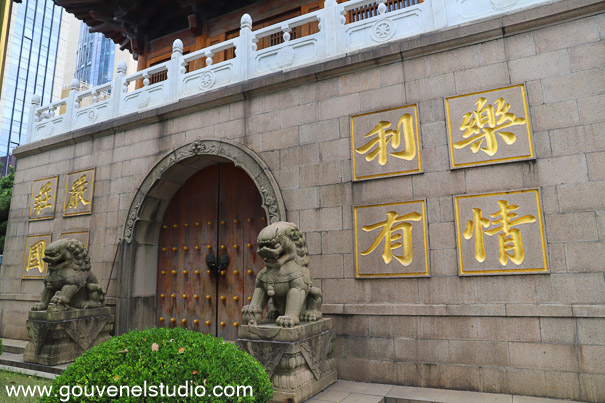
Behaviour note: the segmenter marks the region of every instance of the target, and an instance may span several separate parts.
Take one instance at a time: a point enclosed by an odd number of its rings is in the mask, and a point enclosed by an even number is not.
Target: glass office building
[[[87,24],[81,23],[79,38],[75,76],[79,80],[92,86],[100,85],[112,80],[113,69],[115,53],[115,44],[100,33],[90,33]]]
[[[62,14],[62,9],[54,4],[53,0],[37,0],[13,4],[13,9],[6,62],[1,95],[0,108],[1,119],[0,128],[0,154],[7,155],[25,139],[28,126],[29,109],[31,105],[31,98],[33,94],[41,95],[42,104],[46,104],[52,101],[56,65]]]

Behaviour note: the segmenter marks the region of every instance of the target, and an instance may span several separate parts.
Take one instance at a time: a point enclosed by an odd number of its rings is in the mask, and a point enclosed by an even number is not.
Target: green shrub
[[[69,401],[102,402],[106,401],[139,402],[143,401],[174,402],[267,402],[273,394],[271,383],[264,368],[251,356],[219,338],[180,328],[154,328],[141,331],[133,331],[113,338],[87,351],[63,372],[53,383],[53,391],[57,396],[49,397],[42,401],[51,402],[66,401],[67,387],[77,385],[89,388],[85,392],[90,396],[75,397],[71,393]],[[90,397],[92,388],[113,385],[119,389],[123,385],[144,387],[146,381],[148,397],[123,395],[120,399],[112,398],[107,395]],[[252,386],[253,397],[211,397],[213,389],[217,385],[225,389],[229,384],[237,389],[237,385]],[[206,390],[206,397],[187,397],[179,396],[180,385],[187,385],[191,388],[198,387],[198,392],[202,391],[202,385]],[[160,385],[169,385],[169,395],[173,394],[173,386],[177,388],[175,397],[159,397]],[[156,385],[157,397],[151,398],[151,385]],[[80,394],[80,389],[72,390],[76,394]],[[231,389],[225,391],[231,394]]]

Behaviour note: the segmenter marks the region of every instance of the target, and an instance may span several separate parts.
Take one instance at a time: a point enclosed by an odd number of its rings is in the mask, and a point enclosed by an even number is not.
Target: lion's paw
[[[267,312],[266,317],[267,320],[276,320],[279,316],[279,310],[271,310]]]
[[[48,305],[43,303],[36,303],[31,307],[31,311],[41,311],[46,310]]]
[[[299,318],[288,315],[282,315],[284,316],[280,316],[276,319],[276,323],[278,326],[285,327],[292,327],[299,324]]]
[[[242,308],[242,318],[246,324],[250,321],[253,321],[260,322],[262,318],[262,310],[259,306],[250,304],[251,305],[247,305]]]
[[[311,322],[316,321],[322,319],[322,314],[320,311],[316,310],[305,310],[301,315],[301,320],[304,321]]]

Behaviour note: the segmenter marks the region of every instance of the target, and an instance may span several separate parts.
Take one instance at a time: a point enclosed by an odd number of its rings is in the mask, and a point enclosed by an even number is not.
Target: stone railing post
[[[433,19],[434,25],[432,29],[436,30],[442,28],[447,27],[448,23],[446,5],[446,0],[430,0],[433,15]]]
[[[185,74],[185,68],[181,69],[183,53],[183,43],[180,39],[176,39],[173,43],[171,59],[170,63],[168,65],[167,78],[170,97],[173,102],[176,102],[180,97],[179,89],[180,89],[183,78],[183,74]]]
[[[340,50],[341,43],[340,39],[344,39],[341,27],[344,23],[341,19],[340,11],[341,7],[338,5],[336,0],[325,0],[323,12],[323,17],[320,23],[320,30],[324,32],[326,57],[331,57],[341,53],[341,48]]]
[[[117,73],[113,81],[112,86],[111,104],[112,106],[112,116],[117,117],[121,115],[120,105],[123,96],[124,88],[123,84],[124,78],[127,72],[127,64],[123,61],[118,64],[117,69]]]
[[[245,14],[241,17],[240,26],[240,32],[235,51],[235,66],[239,66],[238,71],[239,80],[243,81],[253,76],[254,72],[253,65],[255,47],[252,46],[253,43],[252,38],[252,19],[249,14]]]
[[[80,89],[80,81],[75,77],[70,83],[70,91],[66,103],[66,111],[64,121],[64,128],[68,131],[73,129],[75,125],[76,119],[77,106],[76,103],[78,99],[77,95]]]
[[[26,143],[30,143],[33,139],[32,138],[34,134],[35,126],[38,120],[36,110],[40,107],[41,101],[41,96],[34,94],[31,99],[31,104],[29,113],[28,128]]]

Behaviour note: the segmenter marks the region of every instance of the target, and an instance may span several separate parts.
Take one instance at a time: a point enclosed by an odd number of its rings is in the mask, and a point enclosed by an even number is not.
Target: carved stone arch
[[[226,139],[198,139],[193,142],[178,148],[169,153],[154,166],[142,182],[137,191],[130,206],[123,232],[120,249],[120,260],[118,266],[116,330],[120,334],[133,328],[142,328],[154,326],[157,260],[157,244],[163,215],[171,199],[181,186],[194,174],[208,166],[222,162],[231,162],[245,171],[254,182],[262,197],[262,206],[266,213],[268,222],[272,223],[286,220],[285,205],[276,180],[265,163],[251,150],[241,144]]]

